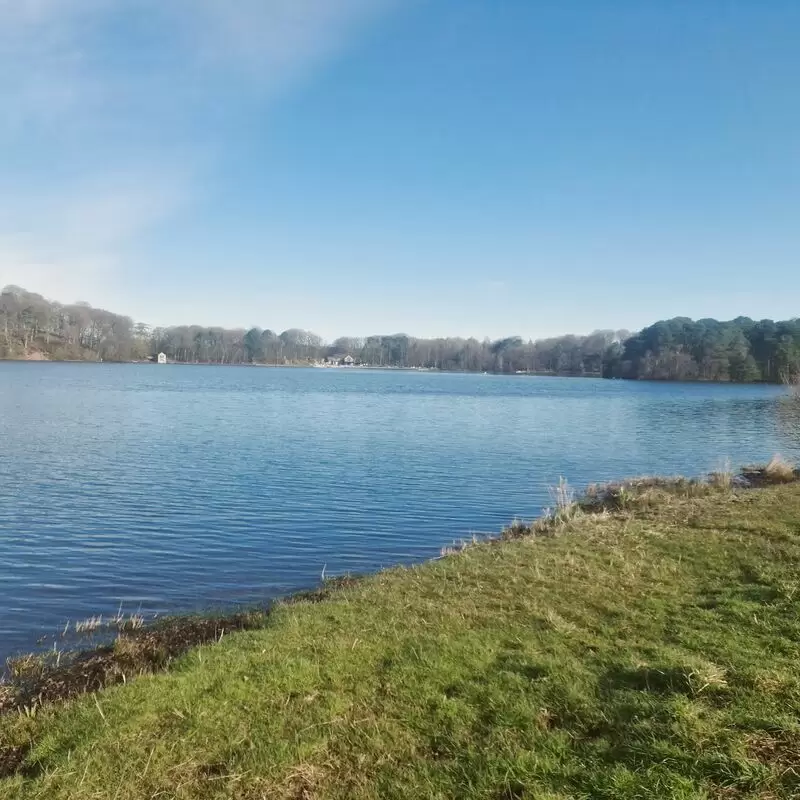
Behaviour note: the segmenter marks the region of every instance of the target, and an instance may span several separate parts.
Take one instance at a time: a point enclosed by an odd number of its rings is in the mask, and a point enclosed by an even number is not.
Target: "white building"
[[[324,363],[328,366],[336,367],[341,366],[354,366],[356,360],[350,355],[343,356],[339,355],[335,355],[333,356],[329,356],[325,359]]]
[[[166,364],[167,362],[167,357],[165,353],[161,352],[157,355],[157,360],[158,364]]]

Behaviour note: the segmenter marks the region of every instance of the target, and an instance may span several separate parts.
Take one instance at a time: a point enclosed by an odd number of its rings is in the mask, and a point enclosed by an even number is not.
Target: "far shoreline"
[[[163,365],[151,360],[98,360],[76,359],[24,358],[0,357],[0,363],[107,365],[137,365],[197,367],[293,369],[317,369],[323,371],[346,372],[400,372],[509,377],[530,378],[567,378],[596,380],[634,384],[716,385],[721,386],[767,386],[779,388],[785,385],[779,382],[763,381],[739,381],[704,379],[639,378],[607,377],[600,374],[586,374],[543,372],[510,372],[444,369],[436,367],[418,367],[367,365],[347,366],[324,366],[306,363],[284,363],[286,364],[200,362],[170,361]]]

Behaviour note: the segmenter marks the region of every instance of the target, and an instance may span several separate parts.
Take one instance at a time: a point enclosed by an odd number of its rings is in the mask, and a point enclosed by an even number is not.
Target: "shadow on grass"
[[[681,694],[690,696],[694,693],[688,670],[683,667],[667,666],[631,668],[618,666],[609,670],[605,675],[601,685],[602,690],[608,694],[619,690],[640,691],[662,694]]]

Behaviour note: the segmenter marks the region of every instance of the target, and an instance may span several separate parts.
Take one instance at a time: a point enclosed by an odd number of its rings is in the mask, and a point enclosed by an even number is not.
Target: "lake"
[[[39,637],[96,614],[185,612],[257,602],[317,583],[324,568],[328,576],[432,558],[446,545],[476,533],[496,532],[515,517],[533,518],[549,503],[548,487],[564,475],[574,486],[646,473],[696,475],[717,468],[727,457],[734,464],[768,459],[776,451],[790,457],[800,456],[800,428],[790,420],[778,387],[640,383],[564,378],[357,370],[3,362],[0,373],[0,657],[33,646]]]

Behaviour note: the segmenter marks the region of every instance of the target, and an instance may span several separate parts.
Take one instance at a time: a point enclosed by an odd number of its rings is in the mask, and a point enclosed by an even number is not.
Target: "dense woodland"
[[[742,318],[727,322],[681,318],[659,322],[633,335],[626,331],[597,331],[585,336],[570,335],[535,341],[512,337],[494,341],[458,338],[420,339],[401,334],[338,339],[329,344],[311,332],[294,328],[278,333],[266,328],[234,329],[194,326],[155,328],[81,302],[65,306],[11,285],[0,292],[0,358],[43,358],[68,360],[134,361],[151,359],[162,350],[170,360],[191,363],[248,364],[309,364],[331,357],[352,356],[357,363],[373,366],[597,376],[635,379],[779,382],[800,372],[800,320],[780,322]]]
[[[670,380],[699,380],[776,383],[797,377],[800,367],[800,319],[776,322],[769,320],[755,321],[744,316],[731,321],[721,322],[711,319],[695,321],[684,317],[658,322],[629,338],[621,345],[613,345],[605,356],[603,372],[606,377]]]

